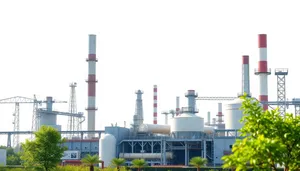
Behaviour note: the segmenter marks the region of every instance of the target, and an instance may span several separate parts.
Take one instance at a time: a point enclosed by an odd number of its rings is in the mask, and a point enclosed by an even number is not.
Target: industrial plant
[[[96,35],[89,35],[88,40],[88,56],[86,60],[88,64],[88,76],[87,80],[88,88],[88,103],[86,108],[87,116],[86,118],[83,112],[77,112],[76,101],[76,89],[77,83],[70,83],[70,88],[69,111],[54,111],[52,108],[55,103],[68,103],[65,101],[56,101],[50,96],[41,101],[35,97],[29,98],[17,96],[0,100],[0,104],[15,104],[13,131],[0,133],[7,135],[7,146],[19,150],[20,141],[19,136],[23,134],[27,134],[34,138],[33,132],[38,130],[43,125],[54,127],[67,139],[65,146],[69,147],[61,161],[67,163],[77,163],[87,154],[98,154],[100,158],[104,161],[104,167],[109,166],[112,159],[118,157],[126,159],[126,165],[130,165],[132,160],[137,159],[145,159],[149,165],[188,165],[191,158],[196,156],[200,156],[207,159],[210,166],[218,166],[222,165],[222,156],[230,154],[232,146],[237,139],[241,138],[238,131],[243,125],[240,121],[244,112],[240,110],[242,101],[239,97],[245,94],[251,98],[250,84],[249,55],[241,55],[242,77],[242,89],[237,96],[229,97],[207,97],[199,96],[197,92],[192,89],[182,92],[174,96],[174,108],[169,111],[158,111],[159,85],[153,85],[153,123],[148,123],[144,121],[143,98],[143,90],[138,90],[132,95],[136,97],[135,113],[132,117],[132,124],[130,128],[117,126],[117,125],[106,126],[104,130],[96,130],[94,126],[98,123],[95,118],[97,110],[96,99],[96,64],[98,61],[96,53]],[[275,101],[268,100],[268,77],[271,73],[271,69],[268,68],[267,51],[267,34],[258,34],[258,50],[259,54],[258,67],[253,74],[259,76],[260,94],[257,99],[265,110],[273,106],[278,106],[282,115],[285,114],[287,106],[294,106],[296,115],[300,115],[300,99],[295,98],[291,101],[287,101],[285,93],[285,78],[288,74],[288,69],[275,69],[274,73],[277,77],[277,92],[278,97]],[[31,131],[23,131],[19,129],[19,106],[24,103],[33,104],[32,127]],[[206,100],[217,101],[216,106],[218,110],[216,117],[212,117],[210,112],[207,113],[207,120],[198,115],[198,109],[196,101]],[[57,124],[57,115],[62,115],[68,117],[67,130],[62,130],[60,125]],[[165,124],[158,124],[158,115],[165,115]],[[180,100],[187,100],[187,106],[180,106]],[[82,124],[87,124],[87,130],[82,130]],[[180,99],[178,95],[185,95],[186,99]],[[46,109],[41,107],[42,103],[46,105]],[[226,103],[219,103],[224,100]]]

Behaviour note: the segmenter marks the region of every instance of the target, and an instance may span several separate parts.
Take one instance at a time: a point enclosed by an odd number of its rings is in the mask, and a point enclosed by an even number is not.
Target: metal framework
[[[11,143],[11,136],[20,135],[31,135],[35,132],[33,131],[6,131],[4,132],[0,132],[0,135],[7,135],[7,147],[11,147],[12,146]],[[84,139],[84,135],[87,134],[94,133],[98,134],[98,137],[100,137],[101,133],[103,133],[106,131],[102,130],[97,130],[93,131],[58,131],[62,134],[67,134],[65,135],[74,134],[79,134],[82,141]]]
[[[74,82],[70,84],[71,91],[70,92],[69,109],[69,113],[71,113],[76,114],[77,112],[76,94],[76,92],[75,88],[77,87],[77,83]],[[81,123],[79,119],[79,117],[69,116],[68,119],[68,123],[67,130],[70,131],[77,131],[81,130]],[[71,134],[70,136],[72,136]]]
[[[275,69],[275,74],[277,77],[277,101],[280,102],[285,102],[286,100],[286,85],[285,78],[287,74],[288,76],[288,69],[284,68],[279,68]],[[279,104],[278,106],[280,114],[281,114],[283,117],[286,111],[286,105],[284,104]]]
[[[34,99],[18,96],[16,96],[14,97],[2,99],[0,100],[0,104],[15,104],[15,109],[13,114],[14,120],[12,124],[13,124],[13,130],[16,131],[20,131],[20,122],[19,118],[20,112],[20,103],[25,104],[30,104],[35,103],[35,101]],[[17,134],[16,133],[13,137],[13,147],[15,147],[15,151],[19,151],[19,135]]]
[[[238,97],[197,97],[196,100],[211,100],[224,101],[228,101],[236,99]]]
[[[19,123],[19,103],[15,103],[15,111],[13,115],[14,117],[13,126],[14,124],[14,131],[18,131],[20,130]],[[15,150],[17,153],[19,150],[20,143],[19,140],[19,135],[15,134],[13,138],[13,147],[17,148]]]
[[[274,109],[271,107],[273,106],[284,106],[284,110],[290,106],[294,106],[295,110],[295,116],[300,116],[300,99],[295,98],[291,101],[276,101],[260,102],[262,104],[268,104],[270,108]],[[238,97],[199,97],[195,99],[198,100],[204,100],[221,101],[228,101],[236,99]],[[282,98],[282,93],[280,95]],[[285,86],[284,85],[284,89],[285,91]],[[284,93],[284,98],[285,96],[285,92]],[[254,98],[255,99],[258,101],[258,99]]]
[[[33,104],[32,124],[32,128],[31,126],[32,131],[37,131],[39,128],[39,123],[40,119],[38,106],[42,104],[43,103],[47,103],[47,101],[43,101],[37,100],[35,95],[34,94],[34,98],[30,98],[19,96],[17,96],[9,98],[2,99],[0,100],[0,104],[15,104],[15,109],[13,115],[13,130],[17,132],[21,131],[20,130],[20,118],[19,120],[20,114],[20,104]],[[15,147],[15,151],[19,151],[19,134],[14,134],[13,139],[13,147]],[[68,103],[65,101],[53,101],[53,103]],[[33,138],[33,135],[31,135],[31,138]]]
[[[177,138],[170,136],[158,137],[154,136],[140,137],[130,137],[126,139],[120,141],[118,145],[118,151],[119,157],[126,158],[126,164],[130,164],[132,159],[131,155],[136,157],[139,156],[145,159],[149,164],[154,165],[182,164],[187,166],[189,162],[189,158],[195,156],[199,156],[204,157],[208,159],[208,165],[213,165],[218,164],[215,160],[215,147],[214,143],[223,139],[226,140],[233,140],[242,138],[238,130],[234,129],[230,129],[226,130],[222,129],[223,130],[215,130],[215,132],[211,134],[203,134],[202,136],[195,138]],[[159,154],[155,158],[149,156],[149,153]],[[221,153],[227,153],[231,151],[228,149],[224,149]],[[219,153],[221,151],[216,151]],[[171,158],[169,153],[171,153]],[[224,146],[224,144],[221,145]]]

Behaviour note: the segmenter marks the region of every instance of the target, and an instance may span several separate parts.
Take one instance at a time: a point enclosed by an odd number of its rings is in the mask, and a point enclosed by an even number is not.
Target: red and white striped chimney
[[[249,97],[251,96],[250,91],[250,86],[249,65],[249,57],[248,55],[244,55],[243,57],[242,55],[242,73],[243,71],[242,76],[242,96],[245,92]]]
[[[153,103],[154,101],[153,106],[153,124],[157,124],[157,85],[154,85],[153,92],[153,96],[154,100]]]
[[[180,113],[180,97],[177,96],[176,99],[176,115],[177,117]]]
[[[259,76],[260,87],[260,91],[259,100],[262,102],[268,102],[268,75],[272,74],[271,73],[270,69],[268,69],[267,60],[267,35],[265,34],[258,34],[259,55],[258,70],[254,73]],[[266,110],[268,109],[268,105],[267,104],[263,104],[263,109]]]
[[[222,124],[223,120],[222,107],[222,103],[218,103],[218,109],[217,120],[218,124]]]
[[[97,109],[96,106],[96,81],[97,83],[96,76],[96,61],[97,63],[96,54],[96,35],[89,35],[89,50],[88,59],[85,60],[88,62],[88,81],[87,79],[88,87],[88,106],[86,109],[88,113],[87,114],[87,129],[88,131],[92,130],[91,131],[95,130],[95,120],[96,122],[95,115]]]

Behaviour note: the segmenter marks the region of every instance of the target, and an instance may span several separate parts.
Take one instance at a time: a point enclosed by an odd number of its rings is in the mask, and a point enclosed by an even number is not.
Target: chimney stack
[[[255,74],[259,76],[260,90],[259,101],[264,102],[268,102],[268,75],[272,74],[271,73],[270,69],[268,69],[267,58],[267,35],[265,34],[259,34],[258,37],[259,56],[258,68],[255,72]],[[268,104],[263,104],[263,109],[266,110],[268,109]]]
[[[86,109],[88,113],[87,114],[87,130],[90,131],[94,131],[95,129],[95,120],[96,122],[95,115],[97,109],[96,106],[96,81],[97,83],[96,76],[96,61],[97,63],[96,54],[96,35],[89,35],[89,50],[88,59],[85,60],[88,62],[88,81],[87,79],[88,87],[88,106]]]
[[[157,124],[157,85],[154,85],[153,92],[153,97],[154,98],[153,101],[154,99],[153,103],[154,101],[153,106],[153,124]]]

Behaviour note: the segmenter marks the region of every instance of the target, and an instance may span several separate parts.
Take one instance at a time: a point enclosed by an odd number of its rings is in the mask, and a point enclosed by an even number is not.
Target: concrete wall
[[[235,137],[231,137],[233,138],[215,139],[214,140],[214,161],[216,165],[223,164],[223,161],[221,159],[224,155],[224,151],[231,151],[231,148],[230,147],[234,144],[236,140]]]

